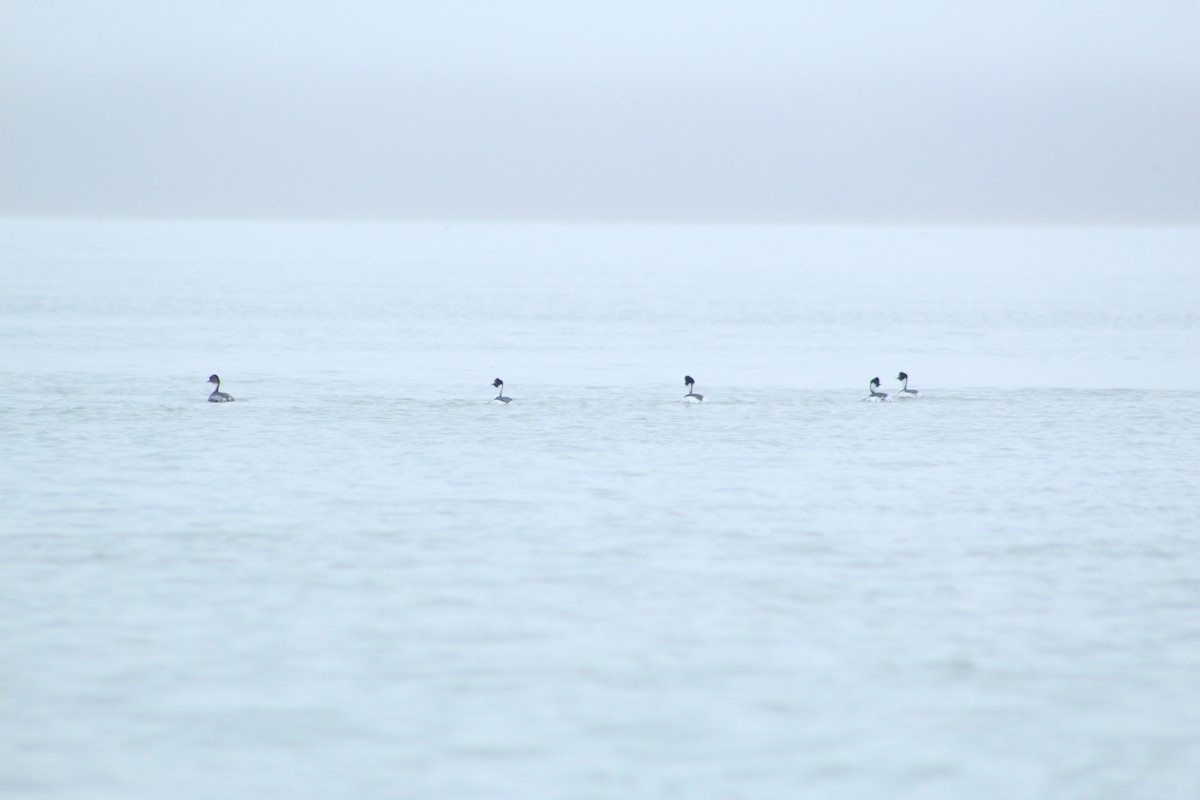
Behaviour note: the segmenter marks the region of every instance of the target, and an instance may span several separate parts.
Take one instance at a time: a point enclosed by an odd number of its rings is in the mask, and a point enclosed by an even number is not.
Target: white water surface
[[[1200,796],[1200,233],[1194,229],[810,228],[5,221],[0,237],[0,796],[16,798],[947,798],[1194,798]],[[865,403],[872,376],[892,393],[904,369],[921,400]],[[205,403],[214,371],[236,403]],[[515,403],[490,405],[497,376]],[[683,404],[688,373],[705,403]]]

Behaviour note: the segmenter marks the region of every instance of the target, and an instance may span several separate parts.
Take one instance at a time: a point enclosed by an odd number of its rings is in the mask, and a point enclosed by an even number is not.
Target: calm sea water
[[[347,225],[3,221],[0,232],[0,796],[22,798],[1112,798],[1200,797],[1200,230]],[[901,369],[923,393],[918,401],[863,403],[872,376],[893,392]],[[236,403],[205,403],[214,371]],[[703,405],[682,404],[684,373],[695,376]],[[490,405],[496,376],[516,403]]]

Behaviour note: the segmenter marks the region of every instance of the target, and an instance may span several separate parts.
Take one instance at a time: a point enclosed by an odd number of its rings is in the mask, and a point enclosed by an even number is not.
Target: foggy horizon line
[[[112,223],[135,222],[318,224],[509,225],[551,226],[558,225],[582,226],[741,227],[852,227],[883,228],[926,227],[971,228],[1200,228],[1200,218],[1129,217],[1121,218],[1040,217],[1034,218],[992,216],[935,217],[833,217],[745,216],[596,215],[526,216],[483,215],[327,214],[225,214],[219,213],[171,214],[119,213],[115,214],[12,212],[0,210],[0,221],[79,222]]]

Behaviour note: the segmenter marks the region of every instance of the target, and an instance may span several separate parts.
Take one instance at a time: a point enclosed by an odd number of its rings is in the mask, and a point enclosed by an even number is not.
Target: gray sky
[[[649,220],[1200,223],[1200,1],[936,2],[739,2],[586,0],[394,2],[275,0],[0,0],[0,214]]]

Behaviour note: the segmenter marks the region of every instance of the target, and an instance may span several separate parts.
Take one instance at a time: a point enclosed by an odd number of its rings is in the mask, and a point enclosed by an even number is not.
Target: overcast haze
[[[0,214],[17,215],[887,222],[1200,223],[1200,2],[918,3],[476,2],[23,2],[0,0]]]

